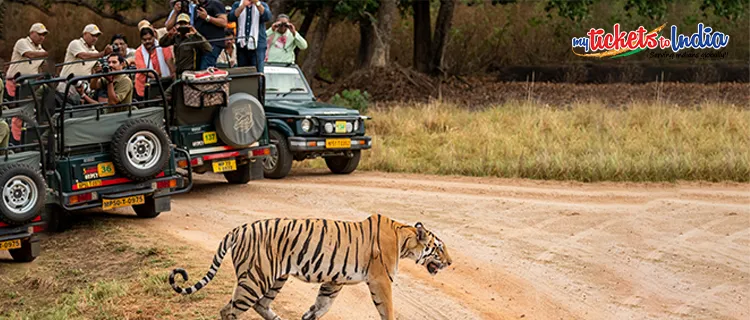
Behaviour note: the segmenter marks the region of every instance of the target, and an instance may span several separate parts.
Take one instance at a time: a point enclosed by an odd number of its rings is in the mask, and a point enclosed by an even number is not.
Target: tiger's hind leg
[[[250,281],[246,275],[239,278],[233,294],[232,300],[220,310],[220,315],[222,320],[234,320],[238,318],[240,314],[241,314],[248,310],[256,304],[261,296],[263,296],[260,285]]]
[[[328,312],[334,300],[337,296],[340,291],[343,287],[343,284],[336,284],[329,282],[321,285],[315,304],[303,315],[302,320],[312,320],[319,319]]]
[[[280,320],[282,319],[278,316],[271,310],[270,305],[273,301],[288,279],[288,275],[285,275],[275,280],[275,281],[271,287],[257,303],[253,307],[255,311],[259,314],[266,320]]]

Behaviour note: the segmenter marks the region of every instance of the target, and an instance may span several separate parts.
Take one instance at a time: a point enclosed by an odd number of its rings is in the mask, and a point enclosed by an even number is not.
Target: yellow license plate
[[[330,149],[351,148],[351,139],[345,138],[347,139],[327,139],[326,142],[326,148]]]
[[[207,132],[203,133],[202,137],[204,144],[212,144],[217,143],[217,133],[215,132]]]
[[[112,162],[105,162],[97,165],[97,172],[99,177],[106,177],[113,176],[115,173],[114,166]]]
[[[0,251],[5,250],[17,249],[21,248],[21,240],[19,239],[14,239],[16,240],[12,240],[0,242]]]
[[[212,167],[213,165],[213,172],[218,173],[224,172],[233,171],[237,170],[236,161],[237,160],[227,160],[223,161],[217,161],[213,162]]]
[[[338,133],[346,133],[346,121],[336,121],[335,124],[335,132]]]
[[[102,206],[102,210],[110,210],[115,208],[131,206],[136,205],[143,204],[145,203],[145,199],[144,195],[136,195],[138,196],[133,196],[121,198],[113,199],[103,199]]]

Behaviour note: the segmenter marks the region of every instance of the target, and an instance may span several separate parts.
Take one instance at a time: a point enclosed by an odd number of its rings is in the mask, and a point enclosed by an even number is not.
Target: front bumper
[[[290,149],[293,152],[336,152],[356,150],[364,150],[372,148],[372,141],[371,137],[367,136],[339,137],[304,137],[294,136],[288,138]],[[350,139],[351,143],[351,146],[347,148],[326,148],[326,140]]]

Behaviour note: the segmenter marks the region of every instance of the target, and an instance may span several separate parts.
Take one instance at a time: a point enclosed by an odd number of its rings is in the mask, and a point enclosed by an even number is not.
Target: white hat
[[[32,25],[29,31],[29,33],[35,32],[41,34],[45,34],[49,32],[43,23],[36,23]]]
[[[89,33],[93,35],[99,35],[102,33],[96,24],[89,24],[83,29],[83,33]]]

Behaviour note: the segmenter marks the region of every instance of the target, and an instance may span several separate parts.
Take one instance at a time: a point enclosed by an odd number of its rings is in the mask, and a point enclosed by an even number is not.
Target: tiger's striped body
[[[174,269],[169,278],[170,284],[179,294],[190,294],[204,287],[215,275],[225,254],[231,250],[232,258],[238,283],[231,301],[221,310],[221,319],[234,319],[240,314],[252,307],[266,320],[282,319],[268,307],[290,275],[304,281],[322,283],[316,302],[304,316],[304,320],[317,319],[327,312],[332,302],[344,285],[367,282],[374,302],[383,319],[395,319],[391,298],[391,284],[396,274],[399,258],[410,258],[424,265],[433,274],[452,262],[441,241],[419,224],[415,226],[404,225],[379,215],[374,215],[363,221],[355,222],[328,220],[305,220],[283,219],[263,220],[237,227],[225,236],[218,249],[212,265],[204,278],[190,288],[182,289],[175,284],[174,276],[179,273],[187,281],[187,273],[181,269]]]

